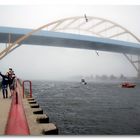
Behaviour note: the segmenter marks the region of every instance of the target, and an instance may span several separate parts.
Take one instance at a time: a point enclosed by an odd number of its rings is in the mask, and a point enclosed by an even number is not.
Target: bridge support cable
[[[137,61],[138,65],[138,69],[137,78],[140,78],[140,56],[138,56],[138,63]]]
[[[12,48],[8,51],[7,51],[0,55],[0,60],[10,53],[14,50],[21,46],[21,44],[18,44]],[[7,49],[7,44],[6,47]]]
[[[137,78],[140,78],[140,56],[138,54],[137,59],[138,60],[134,59],[133,58],[133,57],[128,55],[128,54],[123,53],[125,54],[123,54],[125,57],[131,64],[137,72]]]

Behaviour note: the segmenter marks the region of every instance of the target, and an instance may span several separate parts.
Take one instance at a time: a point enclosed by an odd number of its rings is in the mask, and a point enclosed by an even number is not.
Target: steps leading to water
[[[40,108],[35,106],[39,106],[39,104],[37,104],[37,100],[36,102],[34,98],[26,98],[28,99],[23,99],[23,101],[25,112],[29,126],[30,131],[30,135],[57,135],[58,133],[58,128],[54,123],[50,123],[49,120],[49,118],[47,114],[43,114],[43,110]]]

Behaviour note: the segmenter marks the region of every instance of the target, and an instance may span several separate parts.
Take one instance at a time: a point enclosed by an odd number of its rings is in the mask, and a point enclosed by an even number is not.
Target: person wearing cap
[[[12,85],[13,81],[13,76],[12,78],[13,72],[12,68],[9,68],[9,71],[7,72],[8,74],[9,82],[8,83],[11,94],[12,97],[13,91]]]
[[[9,76],[13,77],[12,76],[13,72],[12,68],[9,68],[8,75]]]
[[[16,77],[13,71],[12,72],[12,68],[11,70],[9,69],[8,75],[9,79],[9,83],[7,84],[9,84],[9,88],[11,93],[11,97],[14,93],[14,92],[16,85]]]
[[[13,92],[14,91],[16,87],[16,78],[15,74],[12,74],[12,76],[10,88]]]

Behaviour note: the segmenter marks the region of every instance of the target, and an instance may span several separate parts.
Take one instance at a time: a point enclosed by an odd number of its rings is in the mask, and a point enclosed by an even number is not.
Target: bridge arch
[[[11,34],[9,34],[9,44],[4,50],[0,52],[0,59],[1,59],[18,47],[21,45],[22,45],[22,41],[25,40],[32,35],[37,32],[41,30],[45,30],[61,32],[70,32],[80,34],[86,34],[100,37],[119,40],[128,41],[140,43],[140,39],[134,34],[124,27],[114,22],[103,18],[89,16],[87,17],[81,16],[78,16],[74,17],[70,17],[58,20],[55,21],[44,25],[38,28],[33,30],[25,35],[16,40],[15,42],[11,43],[10,42]],[[135,69],[137,71],[139,78],[140,76],[140,58],[138,55],[137,60],[133,60],[132,56],[129,56],[129,54],[123,54],[132,65]]]

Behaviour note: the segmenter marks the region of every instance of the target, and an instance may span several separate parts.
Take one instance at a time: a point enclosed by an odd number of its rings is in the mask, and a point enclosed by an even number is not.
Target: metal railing
[[[30,96],[28,97],[32,98],[32,82],[30,80],[27,80],[23,81],[23,85],[22,83],[23,87],[22,85],[23,89],[23,99],[25,95],[25,83],[29,83],[30,87],[30,91],[29,94]]]

